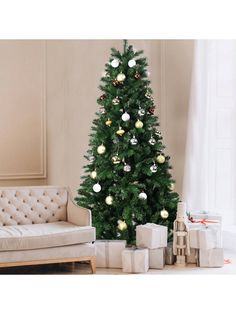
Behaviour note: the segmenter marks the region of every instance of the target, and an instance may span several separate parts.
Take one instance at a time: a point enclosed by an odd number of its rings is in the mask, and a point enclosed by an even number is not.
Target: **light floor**
[[[62,274],[69,275],[67,274],[77,275],[90,274],[91,270],[89,265],[85,263],[68,263],[64,264],[40,265],[35,266],[19,267],[8,268],[0,269],[0,275],[9,274],[44,274],[46,275],[53,274],[57,275]],[[225,259],[230,259],[231,264],[225,264],[223,268],[200,268],[193,264],[188,264],[187,267],[181,268],[177,267],[174,265],[166,265],[164,269],[160,270],[150,269],[147,274],[148,275],[156,274],[157,275],[166,275],[186,274],[195,275],[199,274],[203,275],[208,274],[236,274],[236,252],[224,250]],[[96,275],[124,275],[121,269],[113,269],[97,268]]]

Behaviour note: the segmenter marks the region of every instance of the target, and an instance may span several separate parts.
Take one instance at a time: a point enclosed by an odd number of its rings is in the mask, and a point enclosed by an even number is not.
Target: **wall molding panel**
[[[47,119],[46,112],[46,41],[38,40],[30,40],[10,41],[0,41],[0,67],[1,71],[0,78],[0,97],[1,101],[0,130],[0,145],[1,149],[0,160],[0,180],[42,179],[46,177],[46,123]]]

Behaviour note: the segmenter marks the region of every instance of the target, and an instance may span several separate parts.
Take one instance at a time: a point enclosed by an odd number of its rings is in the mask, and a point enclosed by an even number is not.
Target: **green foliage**
[[[161,133],[156,129],[159,125],[157,117],[153,115],[154,102],[150,86],[150,82],[147,77],[147,59],[139,56],[144,52],[140,51],[135,52],[132,46],[128,46],[125,40],[123,54],[112,47],[110,60],[105,66],[106,76],[101,78],[101,83],[99,87],[103,95],[97,101],[100,107],[93,122],[90,137],[89,149],[85,157],[89,162],[84,168],[83,182],[78,190],[78,195],[75,199],[79,205],[92,210],[93,225],[95,225],[98,239],[126,239],[128,243],[135,243],[135,231],[136,225],[151,222],[168,226],[170,237],[176,213],[177,204],[179,200],[178,194],[174,192],[171,186],[174,182],[170,173],[171,167],[169,161],[170,157],[165,155],[165,162],[161,164],[156,161],[156,157],[161,153],[164,155]],[[125,81],[114,86],[114,81],[120,72],[126,75]],[[118,229],[118,220],[125,220],[128,229],[122,231]],[[164,207],[169,213],[168,219],[162,219],[160,212]],[[124,112],[129,112],[130,120],[125,122],[120,118]],[[102,144],[107,148],[104,154],[99,155],[97,149]],[[93,192],[93,185],[99,182],[101,186],[101,192]],[[107,205],[105,199],[110,194],[113,198],[113,205]],[[139,118],[143,123],[143,128],[137,129],[134,125]],[[112,161],[112,157],[117,155],[122,161],[116,165]],[[141,200],[138,195],[143,191],[147,194],[147,200]],[[134,135],[138,141],[138,145],[131,145],[130,140]],[[122,137],[115,133],[121,126],[125,133]],[[119,66],[115,68],[110,63],[115,59],[119,59]],[[128,62],[133,59],[137,62],[134,67],[128,67]],[[97,174],[96,180],[90,177],[90,173],[96,169]],[[125,163],[131,166],[131,172],[124,172]],[[157,170],[154,174],[150,168],[155,162]],[[149,141],[152,136],[157,142],[152,146]],[[113,101],[117,96],[120,104],[114,105]],[[140,108],[146,112],[141,117],[138,112]],[[113,122],[109,127],[104,123],[109,119]],[[136,78],[138,73],[140,77]]]

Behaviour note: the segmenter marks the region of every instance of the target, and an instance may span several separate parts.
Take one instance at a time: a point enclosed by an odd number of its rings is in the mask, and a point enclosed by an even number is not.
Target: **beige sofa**
[[[70,197],[70,194],[67,188],[54,186],[33,186],[31,187],[0,187],[0,267],[5,267],[25,265],[44,264],[69,262],[84,261],[89,261],[93,274],[96,270],[95,247],[93,243],[95,240],[95,228],[91,226],[91,211],[81,208],[74,204]]]

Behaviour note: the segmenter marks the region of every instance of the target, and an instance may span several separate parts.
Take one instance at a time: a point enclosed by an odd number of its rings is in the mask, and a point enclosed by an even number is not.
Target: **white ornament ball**
[[[157,162],[161,164],[165,162],[165,156],[161,154],[156,157]]]
[[[90,176],[92,179],[96,179],[97,175],[97,172],[95,170],[91,172]]]
[[[123,113],[122,117],[121,117],[124,122],[131,120],[130,119],[130,115],[126,112],[124,113]]]
[[[140,198],[138,199],[145,200],[147,199],[147,194],[145,192],[141,192],[138,197]]]
[[[162,209],[164,210],[161,210],[160,215],[161,213],[161,217],[164,219],[167,219],[169,216],[169,214],[167,210],[166,209]]]
[[[110,195],[106,197],[105,201],[107,205],[112,205],[113,201],[113,197]]]
[[[156,143],[156,141],[152,136],[149,141],[150,146],[151,145],[155,145]]]
[[[129,60],[128,65],[130,68],[134,67],[136,65],[136,61],[134,59],[130,59],[132,60]]]
[[[153,164],[150,168],[150,169],[152,173],[156,173],[157,172],[157,168],[156,164]]]
[[[98,146],[97,150],[98,154],[104,154],[106,150],[106,148],[103,144],[99,146]]]
[[[126,78],[125,74],[121,73],[119,73],[116,78],[118,82],[123,82]]]
[[[133,137],[130,141],[131,145],[137,145],[138,143],[138,141],[134,135]]]
[[[119,60],[118,59],[114,59],[111,61],[111,65],[113,68],[117,68],[119,65]]]
[[[101,185],[98,183],[97,183],[93,185],[93,191],[97,193],[101,191]]]
[[[130,172],[131,170],[131,166],[129,164],[125,164],[123,170],[126,172]]]

